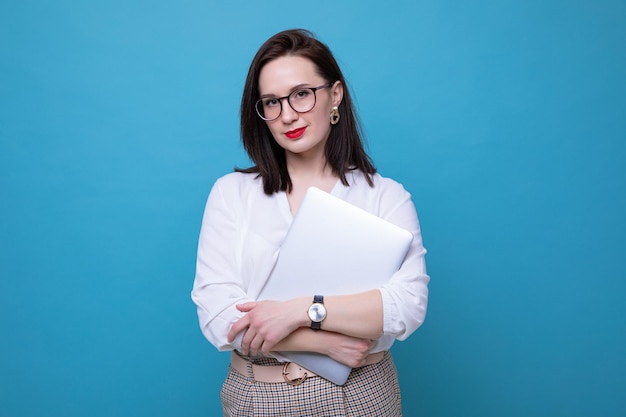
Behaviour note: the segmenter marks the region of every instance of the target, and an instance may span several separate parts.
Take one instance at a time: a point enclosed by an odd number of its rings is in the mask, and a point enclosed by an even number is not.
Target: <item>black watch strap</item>
[[[323,304],[324,303],[324,299],[323,295],[314,295],[313,302],[314,304],[317,303]],[[311,321],[311,323],[310,328],[314,330],[320,330],[321,328],[321,322],[317,322]]]

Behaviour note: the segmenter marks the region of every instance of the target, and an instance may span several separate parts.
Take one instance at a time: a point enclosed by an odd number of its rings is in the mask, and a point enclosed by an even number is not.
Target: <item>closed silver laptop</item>
[[[407,253],[413,238],[410,232],[336,197],[313,187],[308,189],[281,247],[276,264],[258,299],[263,300],[269,299],[280,300],[310,295],[311,301],[316,293],[325,296],[357,293],[380,287],[388,281],[401,265]],[[307,352],[278,352],[283,358],[296,363],[339,385],[343,385],[349,376],[351,368],[336,361],[325,355]]]

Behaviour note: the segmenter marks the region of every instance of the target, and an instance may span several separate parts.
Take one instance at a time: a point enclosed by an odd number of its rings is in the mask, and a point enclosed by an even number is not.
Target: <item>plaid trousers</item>
[[[401,399],[396,370],[391,354],[387,351],[382,361],[376,364],[353,369],[348,380],[342,387],[320,377],[306,379],[301,385],[293,386],[286,383],[268,383],[258,382],[249,376],[245,376],[230,367],[227,378],[220,393],[224,417],[366,417],[401,417]],[[253,362],[262,365],[275,365],[280,363],[273,359],[265,358]]]

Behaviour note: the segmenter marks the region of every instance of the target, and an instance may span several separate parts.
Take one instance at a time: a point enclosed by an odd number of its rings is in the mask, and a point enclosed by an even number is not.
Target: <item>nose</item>
[[[294,110],[291,106],[287,98],[284,98],[281,103],[282,111],[280,116],[283,123],[288,124],[298,119],[299,113]]]

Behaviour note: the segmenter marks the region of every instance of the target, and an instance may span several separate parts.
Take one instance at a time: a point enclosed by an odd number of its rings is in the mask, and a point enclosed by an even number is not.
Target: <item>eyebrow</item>
[[[289,95],[295,91],[304,88],[310,88],[311,83],[302,83],[292,87],[292,88],[287,96]],[[261,95],[260,98],[274,98],[278,97],[277,95],[273,94],[263,94],[265,95]]]

